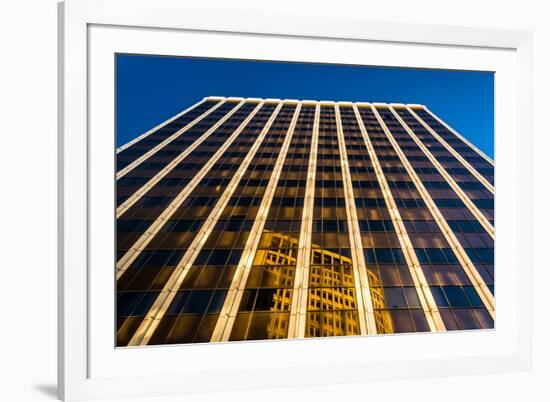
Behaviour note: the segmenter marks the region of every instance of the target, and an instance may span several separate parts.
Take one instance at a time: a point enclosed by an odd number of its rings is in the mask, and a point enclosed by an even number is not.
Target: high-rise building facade
[[[494,328],[494,199],[493,162],[424,106],[418,105],[208,97],[117,150],[117,266],[117,346],[130,346],[185,343],[483,329]]]

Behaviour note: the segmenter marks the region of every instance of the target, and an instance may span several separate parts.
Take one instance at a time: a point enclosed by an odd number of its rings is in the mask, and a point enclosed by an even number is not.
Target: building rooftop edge
[[[299,103],[327,105],[350,105],[367,106],[371,105],[376,106],[381,106],[421,108],[427,108],[424,104],[411,103],[377,102],[355,101],[339,100],[341,101],[327,100],[295,99],[264,98],[250,97],[252,98],[236,97],[212,96],[206,96],[203,100],[228,100],[233,101],[237,100],[246,101],[264,101],[268,102]]]

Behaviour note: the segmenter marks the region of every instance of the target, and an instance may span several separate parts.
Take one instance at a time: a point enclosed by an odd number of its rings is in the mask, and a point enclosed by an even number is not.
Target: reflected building
[[[493,162],[423,105],[417,105],[207,97],[140,138],[117,150],[116,265],[117,295],[117,346],[126,346],[445,331],[494,328],[494,273]]]

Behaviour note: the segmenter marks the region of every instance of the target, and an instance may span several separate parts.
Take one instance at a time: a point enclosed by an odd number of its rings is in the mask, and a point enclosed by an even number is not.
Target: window
[[[483,184],[479,182],[460,182],[460,187],[467,190],[482,190],[485,188]]]
[[[139,199],[134,205],[134,206],[141,207],[159,207],[168,205],[168,203],[172,201],[172,197],[158,196],[144,196]]]
[[[463,291],[461,287],[457,286],[447,286],[443,288],[451,307],[469,307],[470,305],[469,301],[466,295]]]
[[[195,261],[195,265],[234,265],[238,264],[242,250],[234,250],[216,249],[214,250],[202,250],[197,257]]]
[[[141,186],[146,183],[149,179],[145,177],[121,177],[117,182],[117,186]]]
[[[159,181],[159,185],[164,186],[183,186],[189,183],[190,179],[188,178],[164,178]]]
[[[475,307],[481,307],[484,305],[483,304],[477,292],[473,286],[463,286],[462,288],[468,298],[471,305]]]
[[[464,248],[465,251],[473,263],[492,264],[494,263],[494,250],[490,248]]]
[[[401,249],[393,248],[375,248],[373,249],[368,249],[364,250],[366,262],[373,264],[391,264],[398,263],[396,264],[406,263]]]
[[[131,220],[117,219],[117,232],[122,233],[132,232],[141,230],[145,230],[147,228],[151,225],[152,221],[148,220]]]
[[[432,181],[426,181],[422,183],[424,185],[426,189],[450,189],[450,185],[446,182]]]
[[[407,308],[406,300],[402,288],[397,287],[393,288],[384,288],[385,300],[387,308],[393,309],[398,308]]]
[[[439,228],[437,224],[434,220],[404,220],[403,222],[407,231],[411,233],[439,233]]]
[[[347,232],[348,230],[347,226],[347,222],[342,220],[313,220],[313,231],[318,232]]]
[[[474,199],[473,202],[476,207],[484,209],[494,209],[494,200],[492,199]]]
[[[197,206],[212,206],[216,202],[217,198],[213,197],[192,197],[194,198],[190,199],[188,205],[196,207]]]
[[[367,231],[373,232],[394,231],[394,227],[391,220],[358,220],[360,231],[365,232],[369,232]]]
[[[435,199],[433,200],[437,207],[442,208],[460,208],[465,207],[464,203],[459,199],[458,198],[456,199]]]
[[[458,264],[458,261],[450,248],[415,248],[415,251],[420,263],[423,264]]]
[[[449,305],[444,293],[441,287],[436,287],[432,286],[430,288],[432,295],[433,296],[437,306],[440,307],[448,307]]]
[[[481,233],[486,232],[482,226],[478,221],[464,220],[449,220],[448,223],[451,228],[454,232],[471,233]]]
[[[161,230],[161,233],[177,232],[196,231],[202,226],[203,220],[168,220]]]
[[[227,293],[225,290],[193,290],[191,291],[179,291],[170,306],[167,313],[169,315],[214,313],[220,311]]]
[[[476,307],[483,307],[482,301],[473,286],[431,286],[430,289],[438,307],[444,307],[461,308]]]
[[[244,216],[239,217],[233,217],[230,219],[222,219],[218,221],[215,227],[214,231],[228,231],[232,232],[245,231],[250,231],[253,224],[253,220],[246,220]]]
[[[118,296],[116,303],[118,316],[144,316],[149,310],[158,295],[158,292],[129,292],[127,293],[123,293]]]
[[[184,254],[184,250],[154,250],[156,251],[144,250],[140,254],[132,264],[132,268],[140,268],[146,266],[152,267],[175,266],[179,261]]]

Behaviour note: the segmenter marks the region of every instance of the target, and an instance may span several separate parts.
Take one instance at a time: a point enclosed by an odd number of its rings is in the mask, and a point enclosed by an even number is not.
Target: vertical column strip
[[[291,306],[288,338],[305,338],[305,332],[307,312],[309,270],[311,259],[311,245],[313,218],[315,182],[317,162],[320,110],[320,104],[316,103],[310,154],[304,199],[304,205],[302,213],[302,219],[296,264],[295,278]]]
[[[389,130],[375,107],[371,105],[371,108],[378,121],[399,157],[409,176],[415,184],[421,196],[429,209],[447,241],[455,253],[459,262],[481,299],[490,316],[494,319],[495,315],[494,306],[494,297],[461,245],[421,181],[394,138],[390,130]]]
[[[176,132],[138,158],[116,173],[116,178],[117,180],[124,176],[165,146],[167,145],[177,138],[203,119],[209,115],[222,105],[224,103],[223,101],[218,103]],[[200,137],[190,146],[195,147],[202,142],[202,137]],[[193,108],[199,105],[205,101],[203,101],[193,106]]]
[[[228,341],[233,327],[255,256],[262,234],[285,161],[294,131],[301,109],[301,104],[298,103],[286,134],[285,140],[282,145],[271,176],[266,188],[264,196],[259,207],[257,216],[252,227],[241,257],[222,308],[211,338],[212,342]]]
[[[370,287],[358,220],[352,183],[344,137],[339,106],[335,105],[335,115],[339,150],[347,218],[352,258],[352,264],[355,280],[355,286],[357,295],[360,335],[371,334],[377,334],[376,322]]]
[[[494,166],[494,161],[486,155],[473,144],[447,124],[447,123],[442,120],[436,115],[426,107],[422,104],[422,108],[428,113],[435,119],[445,127],[459,138],[467,145],[489,163]]]
[[[445,148],[448,152],[452,154],[470,173],[484,185],[487,190],[494,194],[494,186],[484,177],[467,161],[452,147],[416,113],[412,107],[406,106],[406,108],[409,112],[412,115],[421,123],[423,127],[431,133],[433,137],[437,139]]]
[[[246,101],[241,101],[229,112],[224,116],[213,126],[209,129],[201,136],[189,147],[187,148],[175,158],[161,170],[120,205],[116,208],[116,219],[121,216],[131,207],[149,190],[155,185],[203,142],[237,111]]]
[[[353,105],[354,112],[360,128],[365,144],[370,155],[373,167],[377,178],[392,221],[394,225],[400,246],[404,253],[405,259],[424,313],[431,331],[445,331],[446,329],[438,308],[420,264],[407,231],[384,174],[382,168],[360,114],[357,105]]]
[[[186,252],[176,267],[162,290],[128,344],[129,346],[146,345],[154,333],[176,295],[178,290],[188,273],[192,265],[215,226],[218,220],[243,176],[280,110],[283,104],[279,103],[243,160],[239,170],[232,178],[230,182],[218,201]]]
[[[155,235],[159,232],[163,225],[181,205],[197,185],[233,142],[262,106],[265,102],[261,101],[256,107],[208,161],[196,175],[182,190],[163,211],[158,217],[126,253],[117,263],[117,271],[116,276],[117,280],[122,276]],[[207,131],[208,135],[213,132],[227,120],[245,102],[243,101],[230,112],[213,127]]]
[[[138,142],[147,137],[151,134],[175,120],[208,100],[209,99],[205,97],[203,100],[187,108],[154,127],[143,133],[142,134],[116,149],[117,154],[128,148]]]
[[[473,215],[479,222],[490,236],[494,239],[494,227],[488,220],[479,210],[471,200],[464,192],[456,182],[422,142],[410,128],[397,112],[396,112],[391,105],[388,108],[400,123],[422,151],[442,176],[447,182]]]

